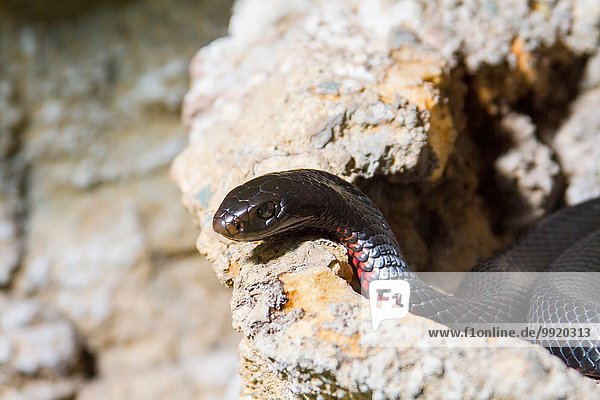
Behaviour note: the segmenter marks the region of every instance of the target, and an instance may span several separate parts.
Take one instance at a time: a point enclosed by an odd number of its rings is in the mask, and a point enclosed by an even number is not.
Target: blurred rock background
[[[180,205],[180,193],[168,177],[168,165],[187,140],[179,121],[181,100],[188,87],[188,61],[201,46],[226,33],[231,1],[158,0],[118,2],[0,0],[0,399],[208,399],[237,398],[237,338],[232,331],[228,309],[229,291],[220,285],[205,260],[195,251],[196,227]]]

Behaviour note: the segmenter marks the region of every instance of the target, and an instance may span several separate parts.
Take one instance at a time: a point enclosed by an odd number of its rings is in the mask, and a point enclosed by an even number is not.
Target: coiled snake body
[[[514,321],[521,317],[514,314],[521,304],[526,304],[529,312],[523,317],[541,321],[589,323],[600,323],[600,278],[595,278],[598,274],[575,274],[567,281],[553,278],[553,274],[544,274],[545,278],[530,282],[511,278],[508,273],[491,287],[472,282],[462,285],[454,296],[439,292],[411,273],[388,222],[370,199],[355,186],[336,176],[323,171],[305,169],[271,173],[254,179],[234,189],[226,196],[213,219],[213,229],[218,233],[235,241],[255,241],[304,229],[317,230],[335,238],[347,247],[350,260],[365,293],[370,282],[379,279],[407,279],[411,287],[410,312],[442,323],[477,322],[489,323]],[[600,198],[579,205],[561,210],[542,221],[517,244],[501,255],[479,266],[473,270],[496,272],[526,271],[530,272],[561,271],[600,272]],[[600,376],[600,342],[592,341],[583,345],[548,348],[552,353],[562,358],[569,365],[591,376]]]

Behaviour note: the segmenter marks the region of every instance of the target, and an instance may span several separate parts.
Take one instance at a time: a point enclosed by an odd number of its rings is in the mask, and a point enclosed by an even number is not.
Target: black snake
[[[544,278],[530,282],[509,277],[501,278],[492,285],[481,285],[475,280],[462,285],[454,296],[437,291],[411,272],[388,223],[374,203],[357,187],[334,175],[320,170],[302,169],[268,174],[251,180],[232,190],[225,198],[213,218],[213,229],[218,233],[235,241],[254,241],[305,229],[320,231],[339,240],[347,248],[350,260],[365,293],[370,281],[388,279],[404,279],[409,281],[411,288],[410,312],[444,323],[475,322],[491,323],[513,321],[520,316],[513,315],[524,303],[529,311],[525,318],[534,318],[536,322],[583,323],[600,323],[600,274],[571,274],[567,280],[563,275],[543,274]],[[475,271],[507,272],[516,271],[538,272],[555,271],[600,272],[600,197],[573,207],[563,209],[544,219],[517,244],[499,256],[476,267]],[[590,376],[600,377],[600,341],[591,340],[583,344],[558,347],[547,346],[552,353],[560,357],[570,366]]]

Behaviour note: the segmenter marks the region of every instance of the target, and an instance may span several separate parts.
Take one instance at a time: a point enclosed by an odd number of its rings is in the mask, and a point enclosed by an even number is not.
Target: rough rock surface
[[[0,1],[0,282],[0,399],[158,399],[237,398],[237,341],[227,309],[230,293],[210,273],[209,264],[193,249],[197,230],[179,202],[179,192],[168,176],[168,165],[186,143],[179,119],[181,101],[188,85],[188,61],[199,46],[225,33],[231,2],[190,1],[84,2],[32,2],[29,6],[50,11],[40,20],[11,12],[20,2]],[[68,8],[69,13],[53,13]]]
[[[15,103],[15,94],[14,85],[8,80],[0,79],[0,109],[2,109],[2,116],[0,116],[0,255],[0,286],[4,287],[9,283],[22,255],[22,247],[19,238],[21,228],[18,221],[20,188],[22,172],[22,166],[13,160],[17,141],[16,132],[23,120],[23,113]]]
[[[245,336],[240,347],[244,398],[549,398],[597,398],[597,386],[540,348],[410,348],[418,339],[393,349],[360,344],[360,308],[366,302],[347,285],[352,275],[342,246],[315,236],[292,237],[262,244],[229,242],[217,236],[210,227],[212,215],[225,193],[241,182],[266,172],[302,167],[325,169],[360,185],[386,213],[412,266],[436,270],[467,269],[515,237],[515,229],[497,214],[515,217],[520,228],[555,207],[561,195],[563,173],[569,190],[576,181],[557,160],[546,138],[554,136],[561,113],[567,113],[586,59],[597,47],[599,14],[589,1],[530,2],[424,1],[378,2],[365,1],[295,2],[246,0],[236,3],[229,36],[201,49],[192,63],[192,86],[186,97],[183,114],[192,142],[175,161],[171,170],[182,191],[183,201],[203,228],[196,244],[201,252],[207,254],[219,279],[233,288],[231,307],[234,327]],[[439,325],[417,317],[402,322],[418,333]],[[581,132],[598,139],[596,118],[582,122]],[[522,195],[522,201],[501,210],[507,196]],[[571,112],[591,113],[576,101]],[[597,190],[598,183],[587,180],[588,190]],[[548,104],[548,119],[539,113]],[[497,177],[511,177],[504,186]],[[568,69],[568,79],[558,79]],[[590,161],[597,155],[583,154]]]
[[[597,111],[600,104],[600,84],[582,93],[573,105],[571,114],[558,131],[553,141],[553,146],[558,156],[570,183],[565,196],[568,204],[576,204],[592,198],[600,196],[600,115]],[[593,58],[589,63],[598,63]]]
[[[62,317],[53,308],[46,308],[34,300],[27,300],[17,301],[3,297],[0,301],[0,322],[1,326],[0,345],[0,382],[4,385],[21,376],[45,375],[51,377],[68,376],[82,356],[82,347],[76,331],[70,322]]]
[[[554,152],[536,137],[535,132],[536,128],[530,117],[512,113],[503,117],[501,121],[502,128],[507,134],[512,143],[511,148],[496,159],[495,166],[497,184],[509,200],[505,207],[512,210],[512,218],[504,223],[520,226],[526,226],[541,217],[556,204],[556,200],[562,187],[561,183],[560,166],[554,159]]]

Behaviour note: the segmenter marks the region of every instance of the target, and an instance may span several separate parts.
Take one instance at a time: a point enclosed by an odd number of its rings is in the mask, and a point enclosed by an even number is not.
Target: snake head
[[[295,188],[294,182],[284,175],[275,173],[261,176],[235,188],[227,194],[213,218],[212,225],[214,231],[229,239],[237,241],[256,241],[287,232],[298,227],[304,226],[304,222],[309,219],[310,214],[305,211],[306,207],[300,203],[294,194]]]

